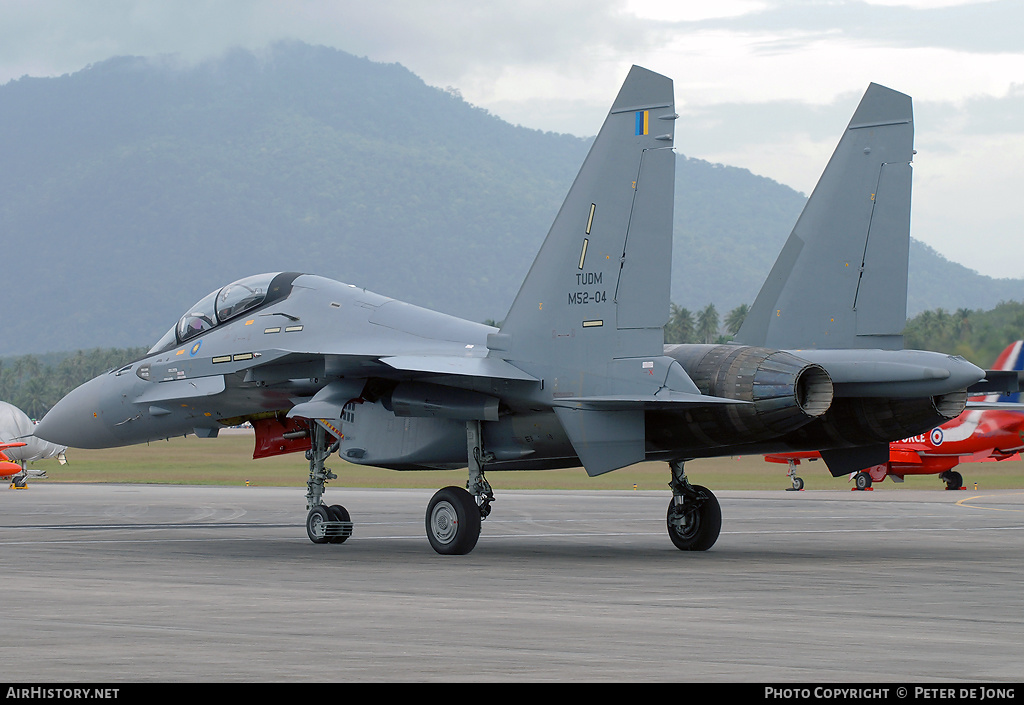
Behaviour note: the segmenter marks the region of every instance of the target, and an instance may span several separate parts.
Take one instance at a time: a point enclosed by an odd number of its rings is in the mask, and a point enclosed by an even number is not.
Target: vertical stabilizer
[[[609,363],[616,358],[663,355],[663,327],[669,314],[674,176],[674,100],[672,80],[634,65],[630,71],[537,256],[499,332],[488,339],[489,353],[514,362],[525,368],[569,369],[597,373],[594,379],[606,377]],[[586,384],[574,388],[574,393],[586,393]]]
[[[913,145],[913,114],[910,96],[871,83],[735,339],[738,343],[784,349],[807,348],[855,348],[902,349],[906,317]]]
[[[1024,341],[1017,340],[1007,346],[997,358],[993,366],[994,370],[1020,373],[1024,371]],[[1002,394],[990,394],[985,397],[985,402],[1012,403],[1017,404],[1021,402],[1021,392]]]

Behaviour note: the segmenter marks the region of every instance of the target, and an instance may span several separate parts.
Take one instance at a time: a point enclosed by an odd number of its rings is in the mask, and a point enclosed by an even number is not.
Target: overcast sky
[[[913,235],[951,259],[996,277],[1022,277],[1021,226],[1024,216],[1024,5],[1020,0],[380,0],[369,2],[301,0],[1,0],[0,5],[0,84],[24,76],[61,75],[117,55],[176,55],[184,62],[202,61],[237,46],[258,50],[279,39],[295,39],[332,47],[381,62],[399,62],[434,86],[457,88],[466,100],[518,125],[585,136],[594,135],[631,64],[638,64],[674,78],[677,106],[676,149],[683,155],[746,168],[809,194],[868,84],[873,81],[906,93],[914,98],[916,138]]]

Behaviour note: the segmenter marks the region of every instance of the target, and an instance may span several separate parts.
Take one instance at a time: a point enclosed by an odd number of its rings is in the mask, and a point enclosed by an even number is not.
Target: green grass
[[[252,460],[253,437],[245,434],[225,434],[216,439],[180,438],[143,445],[103,450],[68,450],[68,465],[61,466],[51,459],[33,465],[47,471],[49,478],[30,482],[132,483],[208,485],[305,486],[309,466],[302,453]],[[665,490],[670,476],[666,463],[647,462],[591,478],[581,468],[528,472],[488,472],[487,479],[495,489],[552,489]],[[766,463],[760,455],[696,460],[686,464],[690,481],[717,490],[784,490],[790,486],[785,465]],[[403,472],[353,465],[332,456],[327,464],[339,477],[330,483],[337,487],[395,488],[438,488],[449,485],[465,486],[466,470]],[[962,464],[959,468],[967,488],[992,489],[1024,489],[1024,463],[1018,461]],[[807,490],[842,489],[853,487],[845,478],[832,478],[821,461],[801,464],[798,470]],[[943,483],[934,476],[910,476],[900,485],[889,480],[875,485],[876,489],[943,489]]]

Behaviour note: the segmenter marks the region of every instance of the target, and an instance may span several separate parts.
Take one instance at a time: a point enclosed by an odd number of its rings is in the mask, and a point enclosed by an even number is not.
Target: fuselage
[[[537,360],[499,360],[487,345],[496,328],[431,311],[319,276],[289,273],[253,276],[212,293],[189,309],[145,357],[94,379],[70,393],[49,412],[36,429],[39,436],[73,447],[100,448],[134,444],[182,435],[215,436],[220,428],[287,413],[321,397],[328,385],[348,391],[350,398],[333,399],[332,418],[338,426],[342,456],[351,462],[403,469],[465,466],[465,421],[484,420],[484,439],[495,469],[538,469],[573,466],[581,462],[553,409],[559,406],[585,407],[587,403],[572,401],[594,391],[592,376]],[[741,346],[665,346],[664,356],[624,361],[597,392],[615,391],[614,385],[639,380],[652,395],[681,374],[706,393],[744,402],[730,407],[655,405],[644,412],[646,459],[658,459],[842,447],[891,440],[926,431],[944,420],[933,395],[895,399],[833,395],[827,368],[800,358],[801,351],[786,352]],[[839,389],[857,390],[849,360],[824,356]],[[960,377],[974,375],[976,367],[956,364],[957,378],[924,380],[936,396],[962,384]],[[866,351],[893,360],[931,354],[930,363],[952,365],[948,356],[909,351]],[[897,421],[883,428],[862,418],[881,410]],[[494,378],[492,362],[516,373]]]
[[[314,275],[292,275],[285,296],[255,307],[184,340],[172,328],[145,357],[87,382],[62,399],[37,426],[37,434],[77,448],[100,448],[128,445],[188,434],[211,435],[236,420],[267,412],[286,411],[299,400],[310,397],[329,379],[349,376],[372,377],[380,359],[396,349],[422,355],[470,355],[486,353],[485,338],[494,328],[406,304],[350,285]]]

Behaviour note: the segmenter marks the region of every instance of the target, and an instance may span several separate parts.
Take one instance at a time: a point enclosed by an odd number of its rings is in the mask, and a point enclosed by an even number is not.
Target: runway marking
[[[283,537],[224,536],[189,538],[169,538],[157,536],[135,536],[124,539],[83,539],[28,541],[0,541],[0,547],[19,546],[102,544],[183,543],[226,541],[276,541],[281,540],[307,543],[309,539],[302,534]],[[809,534],[909,533],[1011,531],[1023,531],[1024,526],[1003,526],[999,527],[876,528],[852,529],[807,529],[777,530],[770,532],[770,536]],[[551,532],[482,534],[482,538],[491,539],[581,538],[596,537],[640,537],[665,536],[663,531],[640,531],[636,532]],[[365,540],[424,540],[424,534],[400,535],[362,535],[354,534],[347,540],[357,542]],[[765,536],[764,530],[745,531],[722,531],[720,536]],[[294,528],[292,524],[282,525],[268,525],[274,528]],[[198,525],[205,528],[210,525]]]
[[[898,533],[921,532],[963,532],[986,531],[1015,531],[1024,530],[1024,526],[1005,526],[1003,527],[963,527],[959,528],[949,527],[920,528],[896,527],[883,529],[873,528],[860,529],[794,530],[773,530],[766,533],[770,535],[787,534],[823,534],[840,533],[844,534],[859,533]],[[734,534],[740,535],[745,534],[761,535],[767,532],[761,531],[726,532],[722,530],[721,535]]]
[[[13,531],[36,530],[136,530],[173,529],[217,528],[283,528],[297,526],[292,523],[230,522],[223,523],[174,523],[164,524],[160,523],[138,524],[78,524],[54,525],[0,526],[0,530]]]
[[[986,507],[971,505],[965,503],[978,499],[992,498],[990,497],[992,496],[980,495],[969,497],[957,501],[956,505],[967,508],[995,511],[1016,512],[1022,512],[1024,509],[1018,508],[990,507]],[[1021,493],[1013,493],[1016,494],[1023,494]]]
[[[0,532],[13,532],[29,530],[46,530],[65,531],[186,529],[204,528],[209,529],[254,528],[281,528],[302,527],[301,522],[257,522],[216,522],[85,524],[0,525]],[[883,515],[875,514],[870,516],[845,514],[828,514],[811,517],[804,515],[799,520],[830,521],[863,521],[930,519],[947,519],[951,515],[930,513],[926,514],[892,513]],[[524,519],[516,518],[501,519],[491,517],[484,523],[484,527],[505,524],[533,524],[537,525],[550,524],[567,525],[581,523],[592,523],[602,520],[593,518]],[[387,526],[422,526],[422,519],[404,521],[355,521],[356,527]],[[663,524],[664,518],[637,516],[626,521]],[[757,516],[756,521],[785,521],[794,518],[787,515]],[[961,505],[967,508],[990,509],[969,505]],[[1001,509],[1001,511],[1024,511],[1024,509]],[[962,500],[956,504],[978,498],[973,497]],[[736,521],[753,521],[744,518]]]

